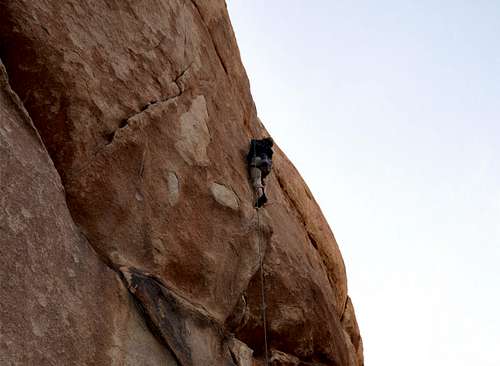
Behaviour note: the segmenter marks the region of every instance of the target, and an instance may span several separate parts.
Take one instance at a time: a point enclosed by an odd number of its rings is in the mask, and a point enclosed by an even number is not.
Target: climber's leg
[[[265,198],[264,191],[264,187],[262,183],[262,174],[259,168],[252,166],[250,168],[250,176],[257,200],[257,203],[260,198],[264,196]]]

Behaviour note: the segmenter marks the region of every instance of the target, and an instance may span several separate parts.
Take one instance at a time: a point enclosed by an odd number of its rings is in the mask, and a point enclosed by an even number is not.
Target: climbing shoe
[[[260,208],[261,207],[265,204],[268,200],[265,194],[264,194],[258,198],[256,205],[256,207]]]

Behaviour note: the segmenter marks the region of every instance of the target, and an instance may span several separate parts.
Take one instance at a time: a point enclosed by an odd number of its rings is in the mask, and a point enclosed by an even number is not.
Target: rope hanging
[[[261,246],[261,239],[262,233],[261,229],[260,222],[259,208],[256,208],[257,214],[258,245],[260,268],[261,290],[261,298],[262,302],[261,306],[262,312],[262,317],[264,333],[264,341],[265,361],[265,365],[267,366],[269,365],[268,356],[268,349],[267,330],[266,311],[267,305],[266,307],[265,290],[265,281],[263,265],[263,252]]]
[[[262,242],[261,238],[262,236],[262,232],[260,222],[259,206],[258,208],[256,205],[257,221],[258,250],[260,270],[261,294],[261,308],[263,325],[264,335],[265,366],[269,366],[268,353],[267,326],[266,313],[265,285],[265,281],[263,265],[263,259]],[[253,156],[254,162],[257,156],[256,151],[256,145],[252,140],[252,148]]]

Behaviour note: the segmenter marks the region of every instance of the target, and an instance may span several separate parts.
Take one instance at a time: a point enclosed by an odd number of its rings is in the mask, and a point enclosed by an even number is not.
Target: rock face
[[[119,277],[100,260],[74,224],[66,205],[63,188],[58,175],[25,109],[8,84],[4,67],[0,62],[0,233],[0,283],[1,289],[0,314],[0,365],[176,365],[172,355],[149,332],[132,299]]]
[[[250,139],[268,135],[257,116],[224,1],[160,0],[105,2],[9,0],[0,2],[0,56],[6,66],[14,94],[3,75],[0,131],[2,208],[0,215],[3,269],[2,290],[10,300],[1,303],[0,349],[4,364],[153,365],[263,365],[264,356],[263,327],[261,305],[260,254],[263,254],[269,353],[272,365],[363,365],[362,345],[351,301],[347,295],[345,269],[336,241],[316,202],[295,168],[278,148],[267,189],[271,202],[264,210],[255,211],[244,158]]]

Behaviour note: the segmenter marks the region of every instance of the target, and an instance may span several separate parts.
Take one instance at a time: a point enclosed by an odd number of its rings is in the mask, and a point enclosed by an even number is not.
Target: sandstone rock
[[[300,360],[296,357],[287,354],[276,350],[272,350],[271,355],[270,362],[272,366],[297,366],[300,364]]]
[[[168,194],[168,200],[171,206],[174,206],[178,201],[180,192],[179,181],[176,174],[175,173],[171,171],[167,173],[166,182],[167,180]]]
[[[187,112],[182,113],[179,118],[180,128],[179,138],[174,144],[182,157],[190,165],[195,164],[205,166],[209,164],[207,152],[207,148],[210,141],[210,133],[207,126],[208,114],[205,98],[202,94],[194,98]]]
[[[232,355],[233,359],[238,366],[253,366],[254,362],[252,356],[253,352],[247,345],[240,341],[234,338],[229,341],[229,348]]]
[[[230,208],[234,210],[237,210],[239,206],[238,199],[235,193],[230,189],[221,184],[216,183],[212,183],[210,189],[215,199],[218,203],[222,205]]]
[[[350,339],[356,353],[357,361],[359,365],[363,365],[363,345],[354,311],[354,307],[353,306],[350,298],[348,297],[346,305],[341,321],[344,328]]]
[[[162,284],[160,280],[148,274],[142,273],[134,269],[122,267],[121,271],[131,292],[141,305],[141,309],[145,318],[149,320],[150,328],[164,343],[171,350],[179,364],[185,366],[208,365],[221,365],[236,366],[233,362],[228,342],[229,335],[225,333],[222,322],[221,324],[202,308],[197,307],[177,295]]]
[[[73,223],[65,202],[64,191],[57,173],[24,107],[8,85],[4,66],[0,63],[0,291],[0,365],[177,365],[168,351],[156,341],[137,312],[129,294],[115,273],[101,262]]]
[[[268,178],[267,192],[272,202],[257,217],[244,159],[250,138],[268,135],[258,118],[223,0],[167,0],[104,2],[12,0],[0,3],[0,56],[4,59],[15,90],[20,95],[62,179],[72,217],[101,259],[116,271],[136,274],[124,278],[157,340],[182,364],[202,365],[236,363],[230,351],[231,331],[253,351],[254,362],[261,362],[263,354],[259,267],[261,246],[263,252],[270,347],[306,362],[336,365],[361,365],[362,361],[359,333],[348,301],[344,263],[334,237],[311,194],[298,172],[278,148],[273,173]],[[155,306],[161,304],[171,316],[167,319]],[[178,325],[187,331],[177,334],[172,330]],[[104,290],[102,302],[110,301]]]

